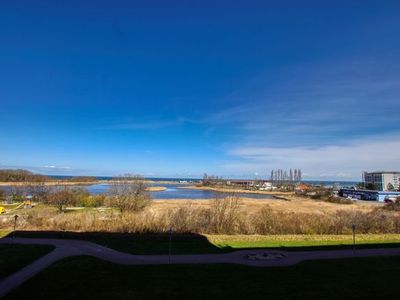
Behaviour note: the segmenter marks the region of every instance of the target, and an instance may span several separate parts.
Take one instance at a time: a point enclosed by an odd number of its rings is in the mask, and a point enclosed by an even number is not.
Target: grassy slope
[[[311,247],[326,247],[330,248],[338,246],[339,247],[345,247],[353,245],[353,239],[352,235],[229,235],[206,235],[209,241],[214,245],[221,248],[228,247],[235,249],[248,248],[286,248],[296,250],[299,248],[303,249]],[[356,243],[358,247],[372,247],[378,244],[382,244],[382,247],[389,246],[400,246],[400,234],[356,234]]]
[[[38,245],[14,245],[0,245],[0,279],[5,277],[27,265],[42,256],[48,253],[54,249],[54,246]]]
[[[22,204],[19,201],[18,203],[8,204],[0,204],[0,206],[4,207],[7,210],[12,210],[16,208]]]
[[[293,267],[269,268],[255,268],[231,265],[201,265],[129,266],[116,265],[87,257],[77,257],[64,260],[54,265],[26,283],[6,299],[76,299],[77,295],[82,299],[223,299],[398,299],[398,291],[396,280],[400,273],[400,257],[372,258],[305,262]]]
[[[348,235],[273,235],[269,236],[253,235],[193,235],[173,235],[172,240],[172,250],[173,254],[201,253],[218,253],[247,248],[282,248],[289,251],[313,249],[321,248],[326,249],[351,247],[352,241],[352,237]],[[88,240],[112,248],[125,252],[139,254],[168,254],[169,238],[167,234],[150,235],[117,234],[109,233],[84,233],[62,232],[18,232],[16,236],[31,237],[67,238]],[[400,247],[400,234],[375,235],[357,235],[357,247]]]

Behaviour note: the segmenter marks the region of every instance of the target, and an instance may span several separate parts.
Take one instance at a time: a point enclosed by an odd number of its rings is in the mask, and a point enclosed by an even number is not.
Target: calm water
[[[163,186],[167,188],[165,191],[155,192],[151,192],[153,198],[156,199],[211,199],[215,198],[215,192],[211,191],[204,190],[182,189],[183,184],[173,184],[175,183],[168,184],[154,182],[153,186]],[[110,186],[109,184],[94,184],[96,185],[81,186],[85,188],[92,194],[98,194],[107,193]],[[356,184],[356,182],[341,182],[327,181],[323,182],[309,181],[305,181],[303,182],[314,184],[320,184],[326,186],[331,186],[338,183],[341,187],[346,186],[352,186]],[[274,199],[274,197],[269,195],[243,193],[239,196],[246,197],[256,199]],[[9,186],[2,186],[0,188],[7,192],[11,191]],[[111,177],[104,177],[103,179],[111,179]],[[66,176],[57,176],[60,177],[68,177]]]
[[[165,191],[151,192],[153,198],[156,199],[210,199],[215,198],[215,192],[202,190],[186,189],[180,188],[184,185],[180,184],[153,184],[156,186],[163,186],[167,188]],[[106,184],[95,184],[97,185],[86,186],[87,190],[92,194],[99,194],[106,193],[108,190],[110,185]],[[244,193],[239,196],[246,197],[256,199],[274,199],[271,195],[252,194]]]
[[[167,188],[166,190],[157,192],[151,192],[152,198],[156,199],[211,199],[215,198],[215,192],[203,190],[185,189],[182,188],[183,184],[160,184],[156,183],[152,186],[162,186]],[[94,184],[96,185],[78,186],[69,186],[72,188],[86,188],[92,195],[107,193],[109,189],[110,185],[108,184]],[[269,195],[254,194],[246,193],[240,193],[239,196],[244,197],[256,199],[274,199],[274,197]],[[12,190],[10,186],[1,186],[0,188],[8,193]]]

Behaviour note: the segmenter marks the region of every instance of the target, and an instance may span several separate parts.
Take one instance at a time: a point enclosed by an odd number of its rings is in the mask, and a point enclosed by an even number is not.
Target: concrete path
[[[369,249],[351,250],[298,251],[294,252],[258,249],[250,250],[244,250],[221,254],[174,255],[170,257],[167,255],[135,255],[124,253],[93,243],[81,240],[28,238],[4,238],[0,240],[0,244],[10,244],[14,243],[21,244],[52,245],[56,247],[52,252],[42,257],[31,264],[11,275],[0,282],[0,299],[4,296],[27,280],[57,261],[70,256],[85,255],[92,256],[107,261],[119,264],[130,265],[185,264],[206,264],[223,263],[236,264],[259,267],[269,267],[290,266],[306,260],[315,260],[357,257],[386,256],[395,256],[400,255],[400,248]]]

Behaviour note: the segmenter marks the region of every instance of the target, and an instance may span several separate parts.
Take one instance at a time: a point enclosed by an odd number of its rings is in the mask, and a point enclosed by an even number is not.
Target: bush
[[[151,198],[150,194],[147,189],[147,185],[145,179],[139,176],[126,175],[123,177],[115,178],[113,181],[109,191],[110,196],[109,201],[109,205],[113,207],[119,208],[121,212],[128,211],[140,211],[150,204]]]
[[[63,212],[67,205],[75,205],[77,202],[77,196],[75,192],[70,189],[64,186],[59,186],[61,187],[54,187],[50,192],[46,194],[45,201],[45,203],[52,205],[58,208],[59,212]]]
[[[327,202],[341,204],[352,204],[355,202],[352,200],[341,197],[335,196],[331,196],[329,197],[325,200]]]
[[[391,211],[400,211],[400,197],[397,197],[395,201],[386,203],[385,202],[384,209]]]
[[[106,196],[104,195],[89,195],[79,199],[78,204],[78,206],[89,207],[99,207],[104,205],[106,201]]]
[[[240,218],[240,214],[239,210],[240,204],[240,198],[234,194],[224,197],[217,196],[211,203],[208,216],[209,220],[210,231],[214,233],[222,233],[231,234],[237,231],[237,222]]]

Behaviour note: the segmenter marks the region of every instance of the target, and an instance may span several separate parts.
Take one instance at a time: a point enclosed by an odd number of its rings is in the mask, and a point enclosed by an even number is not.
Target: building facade
[[[365,187],[369,189],[374,188],[378,190],[383,191],[395,190],[395,191],[399,190],[400,172],[388,171],[382,171],[378,172],[364,172],[363,175],[363,182]]]
[[[346,198],[350,198],[356,200],[362,200],[377,201],[382,202],[386,200],[388,200],[395,201],[397,197],[400,197],[400,192],[396,191],[384,191],[366,190],[346,189],[344,188],[339,190],[339,196]]]

